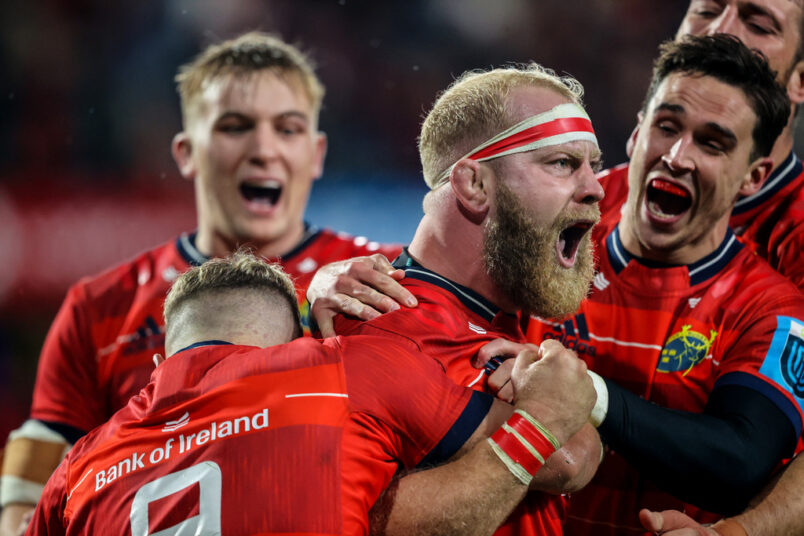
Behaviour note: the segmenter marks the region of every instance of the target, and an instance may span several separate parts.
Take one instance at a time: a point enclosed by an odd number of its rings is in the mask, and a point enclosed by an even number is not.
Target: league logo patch
[[[804,326],[794,321],[791,321],[789,330],[785,341],[780,360],[782,375],[785,381],[798,398],[804,398]]]
[[[716,331],[710,330],[709,339],[701,333],[691,330],[691,325],[683,325],[681,331],[670,336],[664,345],[657,368],[658,372],[666,373],[683,371],[683,375],[687,374],[692,368],[706,358],[717,335]]]

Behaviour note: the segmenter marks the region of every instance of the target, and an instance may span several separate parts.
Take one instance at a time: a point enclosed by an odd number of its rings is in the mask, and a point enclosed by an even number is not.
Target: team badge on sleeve
[[[804,397],[804,323],[797,319],[783,316],[777,316],[777,327],[769,350],[760,372],[764,374],[789,390],[799,399],[799,405]]]

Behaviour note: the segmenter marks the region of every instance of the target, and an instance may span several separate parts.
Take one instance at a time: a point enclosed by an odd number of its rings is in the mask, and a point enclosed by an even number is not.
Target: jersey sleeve
[[[39,360],[31,413],[32,418],[42,421],[55,423],[86,432],[105,421],[104,406],[104,397],[97,392],[97,378],[96,351],[92,342],[89,314],[90,307],[83,286],[79,283],[70,289],[47,335]]]
[[[801,253],[804,249],[804,200],[798,200],[796,212],[799,218],[795,220],[796,224],[790,229],[783,233],[773,233],[781,234],[782,238],[776,243],[771,244],[773,249],[770,253],[770,261],[780,272],[797,286],[800,291],[804,292],[804,262],[801,262]]]
[[[64,515],[67,498],[66,483],[68,462],[64,461],[57,469],[48,481],[25,535],[33,536],[46,535],[66,535],[66,522]]]
[[[739,325],[732,335],[731,350],[724,358],[714,389],[727,385],[737,385],[753,389],[763,394],[784,412],[793,426],[796,437],[800,437],[802,426],[802,411],[804,407],[804,307],[801,297],[793,295],[776,300],[765,307],[760,307],[751,317],[754,321],[748,325]]]
[[[459,386],[449,379],[438,362],[426,355],[416,352],[390,339],[377,337],[353,337],[340,340],[344,350],[344,362],[350,399],[355,411],[370,414],[395,432],[384,437],[388,453],[406,467],[413,467],[425,459],[434,464],[445,461],[455,453],[471,435],[486,415],[491,404],[490,397]]]

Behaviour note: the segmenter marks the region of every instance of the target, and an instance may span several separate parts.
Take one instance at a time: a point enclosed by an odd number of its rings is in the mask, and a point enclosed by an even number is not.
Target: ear
[[[787,82],[786,87],[790,100],[793,105],[801,104],[804,100],[804,60],[798,61],[792,70]]]
[[[172,140],[171,149],[172,155],[182,176],[188,180],[194,180],[196,173],[196,167],[192,157],[192,143],[187,133],[183,131],[176,134]]]
[[[750,167],[742,181],[738,192],[742,196],[749,196],[757,192],[762,186],[771,174],[773,167],[773,162],[771,158],[767,157],[763,157],[755,160]]]
[[[488,212],[490,200],[491,172],[490,168],[482,165],[478,162],[464,157],[454,165],[449,178],[452,190],[459,204],[472,220],[482,220]]]
[[[327,150],[328,143],[326,134],[322,132],[315,133],[315,142],[314,162],[312,172],[312,176],[315,181],[323,175],[324,163]]]
[[[626,146],[626,152],[629,159],[632,157],[633,150],[636,140],[644,115],[642,111],[640,111],[637,116],[637,123],[627,141]]]

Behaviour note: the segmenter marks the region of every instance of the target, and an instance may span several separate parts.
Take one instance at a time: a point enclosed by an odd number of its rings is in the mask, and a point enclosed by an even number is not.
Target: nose
[[[269,161],[277,156],[279,139],[273,125],[261,122],[255,127],[251,145],[249,158],[251,162],[257,165],[262,165]]]
[[[603,199],[605,192],[596,175],[589,163],[585,163],[579,173],[579,184],[576,193],[576,198],[580,203],[587,204],[593,204],[598,202]]]
[[[671,172],[676,173],[690,171],[694,168],[694,164],[689,152],[689,147],[691,140],[686,137],[680,137],[675,142],[666,153],[660,158],[664,164]]]

